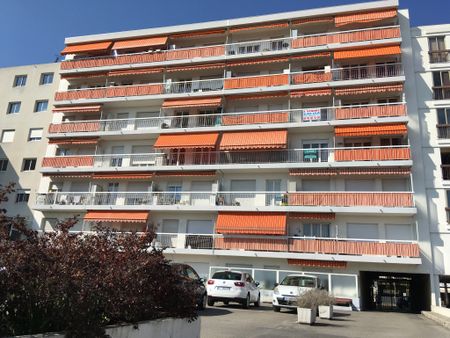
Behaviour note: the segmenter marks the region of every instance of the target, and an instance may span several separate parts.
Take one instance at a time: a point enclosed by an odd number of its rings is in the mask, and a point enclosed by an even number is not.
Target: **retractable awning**
[[[215,97],[211,98],[207,98],[185,99],[180,99],[164,100],[162,107],[165,108],[194,108],[199,107],[203,108],[218,107],[222,105],[222,99],[219,97]]]
[[[286,223],[287,217],[285,213],[268,213],[246,212],[219,212],[216,225],[216,232],[223,234],[250,234],[273,235],[286,235]]]
[[[358,23],[369,23],[383,20],[396,17],[397,15],[397,9],[389,9],[391,10],[377,11],[375,12],[357,13],[338,15],[335,18],[335,23],[336,27],[339,27],[351,24]]]
[[[102,105],[89,105],[85,106],[80,106],[60,107],[52,109],[52,112],[57,113],[61,112],[66,113],[100,113],[102,108]]]
[[[344,60],[358,58],[378,57],[382,56],[386,56],[401,55],[401,49],[398,45],[396,46],[392,46],[380,47],[360,49],[350,50],[338,51],[334,52],[334,60]]]
[[[160,148],[171,149],[175,148],[179,149],[198,148],[215,148],[219,137],[218,133],[181,133],[179,134],[163,134],[159,136],[154,145],[154,148]]]
[[[381,135],[402,135],[407,134],[407,128],[406,124],[380,124],[376,125],[372,125],[354,126],[349,127],[345,126],[339,126],[335,127],[335,136],[348,137],[364,136]]]
[[[219,146],[220,150],[241,150],[274,149],[283,149],[287,148],[287,130],[273,130],[269,131],[260,131],[238,132],[232,132],[224,133]]]
[[[114,222],[135,223],[146,223],[149,217],[149,212],[133,211],[89,211],[85,214],[84,219],[85,221],[98,222]]]
[[[154,47],[163,46],[167,44],[168,39],[167,35],[162,37],[153,37],[136,39],[117,41],[113,43],[112,49],[117,50],[133,49],[140,48],[147,48]]]
[[[106,42],[101,42],[89,43],[73,45],[66,46],[61,52],[62,55],[73,54],[86,53],[90,53],[88,52],[94,53],[105,52],[109,50],[112,45],[112,41],[104,41]]]

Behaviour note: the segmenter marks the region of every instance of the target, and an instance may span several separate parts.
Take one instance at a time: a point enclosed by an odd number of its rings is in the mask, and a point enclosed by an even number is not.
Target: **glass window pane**
[[[259,282],[262,289],[267,289],[271,290],[274,288],[276,281],[276,271],[272,270],[255,270],[255,274],[254,277],[255,281]]]
[[[440,72],[433,72],[433,82],[434,86],[441,86],[442,84],[441,79]]]
[[[332,283],[331,292],[335,297],[341,297],[356,298],[358,293],[357,294],[356,281],[356,276],[331,275],[331,285]]]
[[[311,224],[304,224],[303,227],[304,236],[310,237],[311,235],[312,237]]]

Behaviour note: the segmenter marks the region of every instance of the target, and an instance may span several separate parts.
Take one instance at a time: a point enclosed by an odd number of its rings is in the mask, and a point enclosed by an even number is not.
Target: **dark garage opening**
[[[416,274],[396,273],[382,272],[360,271],[360,278],[361,311],[382,311],[405,312],[419,313],[423,310],[429,311],[431,306],[431,301],[430,280],[429,275],[423,274]]]

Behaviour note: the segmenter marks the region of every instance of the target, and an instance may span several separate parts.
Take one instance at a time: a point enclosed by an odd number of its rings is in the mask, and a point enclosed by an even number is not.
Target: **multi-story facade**
[[[363,309],[391,309],[417,311],[438,303],[439,283],[433,265],[426,195],[412,193],[424,190],[424,171],[412,163],[423,163],[423,152],[411,152],[409,135],[419,134],[418,114],[408,11],[398,11],[398,2],[391,0],[222,21],[70,38],[66,39],[65,59],[61,64],[61,79],[48,136],[49,143],[41,169],[43,176],[35,208],[44,230],[50,230],[57,219],[80,214],[75,231],[91,231],[98,222],[125,231],[142,231],[151,226],[158,232],[157,245],[165,247],[168,258],[192,264],[203,276],[223,267],[235,267],[252,273],[269,296],[274,284],[292,271],[316,274],[323,285],[339,298],[351,300],[356,307]]]
[[[46,135],[48,126],[52,119],[51,109],[55,92],[58,88],[59,80],[59,63],[0,68],[0,185],[6,185],[10,182],[15,184],[16,192],[9,196],[9,201],[2,204],[2,208],[7,209],[8,215],[13,216],[20,215],[25,218],[29,226],[35,229],[40,228],[33,216],[32,207],[35,203],[41,177],[40,166],[47,147]]]
[[[431,234],[430,238],[433,249],[432,255],[434,274],[439,280],[441,288],[441,300],[443,305],[450,307],[449,291],[450,285],[450,150],[450,60],[449,52],[450,48],[450,25],[437,25],[412,28],[412,37],[415,60],[414,66],[416,79],[418,114],[421,132],[416,134],[418,141],[422,145],[421,149],[423,162],[418,164],[424,172],[425,186],[424,194],[427,201],[428,222]]]

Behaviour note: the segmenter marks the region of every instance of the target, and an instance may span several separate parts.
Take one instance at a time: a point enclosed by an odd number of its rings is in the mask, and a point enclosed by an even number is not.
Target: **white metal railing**
[[[112,55],[89,57],[82,57],[74,59],[70,59],[63,61],[68,63],[72,61],[92,60],[111,59],[116,59],[117,57],[124,56],[145,55],[158,53],[159,54],[166,54],[175,51],[182,51],[199,50],[217,47],[225,47],[224,55],[257,54],[263,52],[285,50],[292,49],[292,41],[301,38],[311,38],[325,36],[339,35],[358,32],[373,31],[394,28],[399,28],[398,24],[389,26],[375,27],[342,31],[328,32],[303,35],[295,37],[287,37],[272,39],[257,40],[241,42],[233,42],[226,44],[222,44],[203,46],[178,48],[167,50],[144,52],[128,53]],[[370,40],[375,40],[375,38],[371,36]]]
[[[404,106],[405,102],[400,102],[396,103],[391,103],[345,106],[312,107],[297,109],[271,110],[241,112],[225,113],[197,114],[178,116],[169,115],[144,118],[115,119],[66,121],[51,125],[49,133],[74,133],[128,131],[147,129],[169,129],[229,126],[247,124],[299,123],[309,123],[325,121],[330,121],[334,119],[334,113],[336,109],[343,109],[380,108],[387,107]]]
[[[334,147],[336,148],[325,147],[321,148],[312,144],[310,148],[254,151],[192,151],[169,153],[115,154],[89,155],[74,155],[46,157],[44,159],[55,159],[50,166],[53,167],[81,167],[80,166],[108,168],[127,167],[140,167],[194,165],[235,165],[258,164],[283,163],[311,163],[345,161],[335,158],[336,151],[361,151],[384,150],[387,152],[395,152],[395,150],[409,150],[409,145],[387,146],[353,147]],[[90,161],[83,165],[77,159],[83,159],[87,157],[93,157],[93,166]],[[393,153],[391,158],[384,156],[391,160],[402,159],[406,158],[395,158],[399,155]],[[357,154],[355,158],[350,160],[357,160]]]
[[[401,192],[377,191],[364,192],[344,191],[298,191],[294,192],[278,191],[253,191],[249,192],[229,191],[221,191],[217,192],[207,191],[202,192],[178,191],[128,192],[73,192],[57,191],[46,193],[38,193],[36,199],[36,204],[41,206],[50,205],[87,206],[135,206],[139,205],[154,206],[171,206],[171,205],[200,207],[223,206],[246,207],[301,206],[303,202],[296,200],[290,200],[291,195],[295,197],[299,194],[330,194],[334,196],[339,200],[342,194],[350,195],[357,194],[369,194],[376,197],[384,195],[388,198],[413,193],[409,191]],[[410,207],[410,205],[402,205],[402,201],[398,207]],[[318,206],[323,204],[317,203]]]
[[[107,89],[124,89],[133,90],[147,86],[161,86],[161,90],[156,94],[177,94],[184,93],[213,92],[231,89],[263,87],[268,86],[263,83],[260,85],[252,85],[248,86],[243,84],[233,88],[226,88],[225,85],[227,80],[267,78],[284,75],[287,76],[286,82],[281,84],[276,84],[277,86],[288,85],[296,85],[304,83],[309,83],[350,80],[376,78],[381,78],[394,77],[403,75],[403,69],[401,63],[391,63],[387,64],[336,68],[329,70],[317,70],[275,74],[211,79],[173,82],[169,81],[162,83],[145,83],[117,86],[97,86],[90,88],[83,88],[69,89],[64,92],[59,92],[56,94],[69,93],[83,93],[91,90],[104,91],[104,97],[109,97]],[[132,95],[125,92],[125,90],[118,93],[111,93],[111,97]],[[274,86],[271,83],[270,87]],[[133,95],[138,95],[134,92]]]

